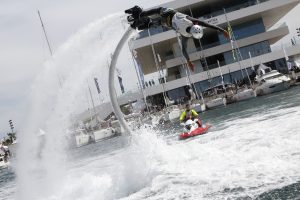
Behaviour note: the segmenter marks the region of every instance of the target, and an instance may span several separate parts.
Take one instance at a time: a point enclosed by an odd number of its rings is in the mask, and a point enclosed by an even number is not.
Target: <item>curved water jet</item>
[[[126,132],[124,133],[129,135],[130,133],[130,129],[127,123],[124,118],[124,115],[121,110],[118,104],[117,100],[117,96],[115,90],[114,83],[115,71],[117,60],[119,56],[121,50],[126,42],[133,31],[134,30],[130,27],[129,27],[122,37],[117,46],[113,54],[111,62],[109,68],[109,94],[111,101],[112,106],[115,114],[120,123],[121,126],[124,130]]]

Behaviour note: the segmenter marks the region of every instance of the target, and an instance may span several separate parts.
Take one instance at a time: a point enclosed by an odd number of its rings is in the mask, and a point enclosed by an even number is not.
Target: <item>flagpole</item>
[[[208,83],[209,81],[209,87],[211,86],[210,75],[208,72],[208,67],[207,63],[206,58],[204,55],[203,48],[202,49],[201,39],[198,39],[201,49],[202,55],[203,60],[204,58],[204,63],[205,63],[207,70],[207,74],[209,79]],[[200,95],[203,105],[205,105],[204,96],[203,98],[202,89],[200,84],[199,82],[200,88]],[[193,16],[194,18],[193,14],[190,4],[189,0],[187,0],[188,6],[189,4],[189,10],[192,18]],[[194,86],[197,97],[198,99],[199,97],[199,96],[196,88],[193,82],[193,86]],[[200,60],[199,60],[201,65],[202,65],[201,61],[201,57],[200,56]],[[203,69],[203,66],[202,67]]]

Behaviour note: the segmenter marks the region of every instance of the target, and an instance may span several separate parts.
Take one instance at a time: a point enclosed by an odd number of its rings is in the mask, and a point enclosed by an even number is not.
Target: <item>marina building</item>
[[[280,40],[289,34],[289,28],[286,23],[278,24],[278,21],[297,5],[300,0],[199,0],[176,0],[159,6],[173,8],[183,13],[203,20],[226,29],[230,26],[236,41],[235,45],[239,50],[239,54],[235,55],[232,50],[232,43],[225,38],[222,33],[211,29],[205,28],[203,37],[200,41],[190,38],[188,42],[188,52],[191,59],[196,65],[195,72],[190,72],[192,76],[187,76],[187,72],[178,41],[177,34],[172,30],[168,30],[162,27],[157,27],[139,32],[134,38],[130,40],[129,45],[136,58],[141,76],[147,75],[153,73],[158,73],[162,74],[159,81],[161,84],[144,85],[146,95],[157,103],[163,103],[163,90],[171,100],[177,100],[189,96],[187,85],[192,82],[198,92],[203,91],[212,86],[220,83],[220,73],[223,73],[225,82],[229,82],[233,80],[239,81],[245,78],[246,70],[252,79],[255,75],[255,66],[263,63],[281,72],[287,72],[287,58],[293,60],[300,56],[300,42],[294,41],[288,45],[281,45]],[[274,44],[280,44],[274,48]],[[220,64],[221,70],[218,69]]]

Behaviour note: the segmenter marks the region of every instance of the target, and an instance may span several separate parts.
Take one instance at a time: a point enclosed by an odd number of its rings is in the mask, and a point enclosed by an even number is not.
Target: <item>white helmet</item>
[[[197,25],[193,25],[191,28],[190,32],[195,39],[201,39],[203,36],[203,28],[201,26]]]

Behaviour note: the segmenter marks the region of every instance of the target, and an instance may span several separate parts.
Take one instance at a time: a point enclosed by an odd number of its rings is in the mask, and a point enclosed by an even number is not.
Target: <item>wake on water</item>
[[[181,130],[174,130],[173,137],[166,138],[158,132],[151,129],[143,128],[132,134],[130,145],[126,145],[128,138],[119,138],[116,142],[122,141],[125,145],[107,152],[90,156],[90,152],[85,152],[80,160],[72,161],[68,157],[70,150],[66,146],[66,133],[72,122],[72,116],[85,108],[85,98],[82,93],[86,90],[86,79],[100,73],[104,83],[107,83],[107,61],[122,35],[120,28],[125,32],[120,21],[120,15],[116,14],[102,19],[91,24],[72,37],[69,41],[58,50],[53,59],[46,64],[44,72],[39,76],[34,86],[32,94],[32,106],[29,113],[28,122],[19,135],[20,145],[18,152],[17,178],[18,184],[18,191],[17,198],[24,200],[56,200],[131,199],[220,199],[244,197],[253,197],[266,191],[294,183],[300,180],[300,136],[298,132],[300,125],[297,121],[300,115],[299,106],[262,111],[260,107],[250,110],[253,114],[244,118],[232,116],[222,122],[218,122],[209,134],[187,141],[177,141],[177,133]],[[46,131],[46,140],[44,148],[39,153],[40,145],[36,135],[40,128]],[[63,83],[62,88],[58,87],[57,74],[63,77]],[[94,147],[93,151],[102,147],[99,145]],[[289,123],[285,123],[288,115]]]

